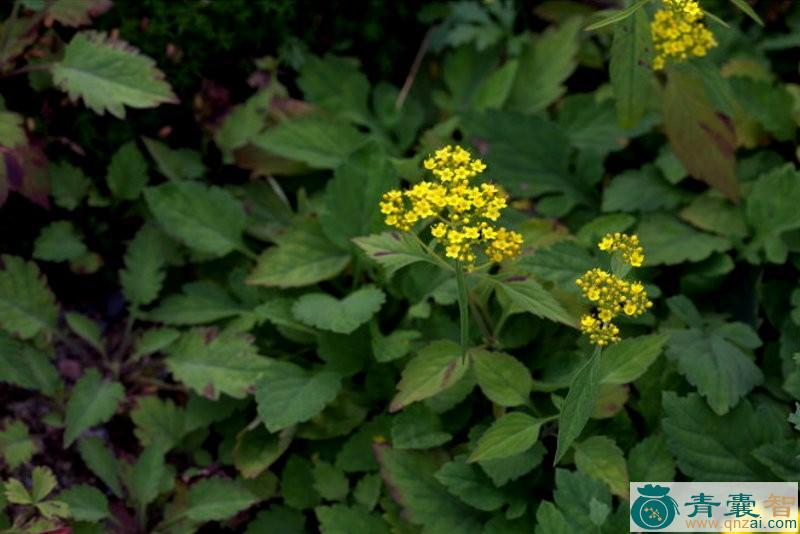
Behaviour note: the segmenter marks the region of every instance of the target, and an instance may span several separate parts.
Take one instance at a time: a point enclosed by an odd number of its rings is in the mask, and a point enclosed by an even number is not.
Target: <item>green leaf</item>
[[[181,294],[176,294],[165,297],[158,307],[147,313],[147,317],[151,320],[172,325],[195,325],[209,323],[241,315],[246,311],[245,307],[234,300],[222,288],[211,282],[201,281],[184,284]]]
[[[10,421],[0,433],[0,451],[6,463],[13,470],[19,466],[29,462],[38,449],[37,443],[30,437],[27,425],[21,421]]]
[[[313,470],[314,482],[313,486],[323,499],[331,501],[341,501],[345,499],[349,492],[349,483],[347,478],[342,470],[324,461],[319,461],[314,465]]]
[[[169,328],[155,328],[144,331],[141,335],[136,338],[131,355],[131,359],[137,359],[145,355],[151,354],[162,351],[180,337],[180,331]]]
[[[598,523],[602,524],[602,521],[597,521],[597,509],[607,508],[606,512],[611,510],[611,496],[606,484],[588,477],[579,472],[569,471],[562,469],[556,469],[556,489],[554,493],[554,498],[556,504],[572,527],[573,532],[597,532]],[[610,532],[619,532],[619,530],[613,530]]]
[[[67,26],[76,27],[90,24],[93,18],[102,14],[108,10],[112,4],[107,0],[56,0],[51,3],[43,3],[47,8],[47,15],[59,23]]]
[[[202,160],[202,156],[198,151],[184,148],[174,149],[159,141],[146,137],[141,137],[145,147],[155,162],[159,172],[171,180],[189,180],[199,178],[204,175],[206,170]]]
[[[142,227],[129,244],[124,258],[125,269],[120,271],[119,277],[123,292],[128,301],[136,307],[147,305],[156,299],[162,287],[165,275],[164,268],[166,250],[169,245],[169,240],[154,226],[149,224]]]
[[[333,179],[328,182],[325,194],[325,206],[320,216],[320,221],[323,231],[332,243],[345,250],[352,246],[351,239],[360,236],[366,235],[383,228],[382,216],[380,212],[379,204],[383,194],[399,184],[398,176],[378,143],[370,143],[349,156],[345,162],[335,170]]]
[[[109,517],[110,513],[106,496],[96,488],[86,484],[81,484],[72,487],[60,493],[58,499],[66,503],[69,507],[71,517],[77,520],[82,521],[96,522]]]
[[[282,534],[304,534],[307,532],[305,526],[305,518],[303,514],[297,511],[284,506],[272,504],[269,508],[258,513],[255,519],[249,523],[245,534],[261,534],[265,532],[278,532]]]
[[[658,432],[648,436],[634,446],[630,451],[628,461],[628,469],[631,481],[673,481],[675,476],[675,460],[668,449],[665,434]]]
[[[402,373],[402,377],[397,386],[398,392],[391,402],[389,410],[395,412],[414,402],[431,397],[447,389],[459,381],[467,371],[469,364],[461,355],[461,349],[459,345],[451,341],[442,340],[433,342],[418,352],[417,356],[408,362]]]
[[[353,492],[353,496],[355,501],[364,506],[370,511],[376,506],[381,494],[383,484],[379,474],[369,474],[363,476],[358,482]]]
[[[581,20],[576,17],[568,20],[558,27],[549,28],[524,48],[519,58],[519,66],[516,79],[511,91],[508,103],[509,109],[530,113],[541,111],[559,98],[565,91],[564,83],[577,66],[576,58],[579,48],[578,36],[580,32]]]
[[[18,479],[11,478],[4,483],[4,493],[5,497],[9,503],[25,505],[32,504],[32,498],[30,494],[23,484]]]
[[[790,109],[793,105],[793,96],[787,89],[781,86],[774,86],[766,81],[753,79],[745,76],[733,76],[729,81],[730,85],[739,101],[745,103],[742,113],[747,117],[752,116],[778,141],[793,141],[797,125],[791,115],[783,110]]]
[[[474,450],[470,456],[468,462],[486,461],[496,459],[509,457],[527,451],[537,442],[541,426],[545,421],[520,412],[511,412],[497,419],[487,431],[480,437]]]
[[[262,376],[273,364],[270,360],[259,355],[251,337],[246,335],[228,331],[215,336],[213,331],[205,329],[194,329],[184,334],[169,347],[166,364],[176,379],[208,398],[217,400],[221,392],[235,398],[242,398],[251,393]]]
[[[449,493],[435,477],[434,473],[438,470],[438,466],[430,456],[416,452],[395,450],[384,444],[374,446],[375,453],[381,468],[381,475],[387,487],[392,488],[393,496],[403,509],[403,516],[410,522],[417,525],[424,525],[429,532],[457,532],[465,534],[480,534],[483,521],[475,512]]]
[[[163,103],[178,103],[170,87],[163,79],[163,73],[156,68],[154,61],[123,41],[111,38],[102,33],[86,31],[76,34],[66,47],[63,59],[52,66],[53,82],[67,92],[72,100],[82,98],[87,106],[97,113],[102,114],[106,111],[119,118],[125,118],[125,105],[134,108],[146,108],[155,107]]]
[[[338,504],[330,506],[320,506],[315,508],[315,513],[320,525],[320,531],[324,534],[350,534],[354,532],[360,532],[372,534],[389,534],[390,530],[386,523],[379,515],[370,513],[362,507],[357,505],[349,506],[342,504]]]
[[[636,0],[626,8],[621,10],[617,10],[597,21],[585,27],[585,31],[593,31],[609,25],[616,24],[620,22],[630,20],[631,15],[640,14],[644,12],[641,8],[652,0]],[[621,26],[616,26],[616,30]]]
[[[65,423],[66,427],[63,438],[64,447],[69,447],[82,432],[92,427],[107,421],[113,416],[119,403],[125,395],[125,391],[120,383],[113,381],[105,381],[94,367],[85,372],[79,381],[75,384],[66,407]]]
[[[249,284],[284,288],[306,286],[335,277],[346,267],[350,260],[350,254],[339,249],[324,236],[319,221],[314,219],[302,219],[294,224],[286,233],[276,238],[276,246],[269,248],[259,256],[258,263],[248,279]]]
[[[626,384],[634,381],[644,374],[661,353],[668,336],[664,335],[646,335],[633,338],[627,338],[604,349],[600,365],[600,380],[602,384]]]
[[[390,277],[400,269],[406,266],[422,261],[436,264],[435,260],[431,258],[419,242],[406,232],[385,232],[383,233],[356,238],[352,241],[363,250],[367,256],[382,266]]]
[[[234,107],[225,117],[221,125],[214,133],[214,140],[223,154],[226,163],[234,162],[233,151],[245,145],[264,128],[266,121],[266,116],[273,93],[267,88],[258,91],[241,104]]]
[[[135,426],[134,433],[142,446],[157,445],[164,451],[168,451],[180,443],[187,431],[185,421],[185,414],[183,410],[178,408],[171,400],[162,400],[153,396],[138,398],[136,407],[130,411],[130,417]]]
[[[730,0],[735,6],[741,10],[748,16],[757,23],[762,26],[765,26],[762,20],[759,16],[748,3],[744,0]]]
[[[57,370],[46,354],[25,343],[19,341],[0,331],[0,381],[39,391],[48,396],[52,396],[61,389],[62,383]]]
[[[717,189],[730,199],[736,201],[739,197],[739,188],[736,179],[736,161],[734,153],[736,148],[736,134],[731,121],[725,116],[715,110],[706,95],[702,80],[689,69],[673,68],[668,71],[668,79],[664,95],[664,122],[666,133],[674,153],[694,178],[701,180]],[[701,145],[705,150],[697,150]]]
[[[644,216],[638,228],[638,234],[645,251],[645,266],[668,265],[674,265],[688,261],[693,262],[699,262],[709,257],[715,252],[723,252],[731,248],[730,239],[701,232],[681,222],[673,216],[661,213]]]
[[[206,186],[196,182],[181,181],[165,183],[159,186],[147,188],[144,194],[150,209],[165,232],[193,249],[216,257],[223,256],[235,250],[251,254],[242,241],[242,233],[247,222],[243,208],[233,195],[224,189],[214,186]]]
[[[557,440],[557,448],[554,463],[555,465],[562,458],[574,441],[578,438],[589,419],[594,409],[600,383],[601,351],[597,348],[590,358],[578,371],[574,376],[570,384],[568,393],[564,401],[559,417],[559,428]]]
[[[572,527],[567,521],[562,513],[552,502],[546,501],[542,501],[537,510],[536,515],[537,525],[535,534],[571,534],[574,532]]]
[[[444,431],[441,418],[423,403],[414,403],[392,418],[391,435],[393,447],[397,449],[426,449],[441,445],[452,439],[452,435]]]
[[[662,423],[669,448],[677,459],[680,470],[688,476],[701,481],[757,481],[765,479],[764,466],[750,454],[762,445],[779,440],[783,437],[782,413],[772,414],[769,407],[763,404],[755,407],[747,400],[743,400],[735,409],[722,416],[715,415],[699,395],[691,394],[686,397],[679,397],[673,392],[664,392],[663,399],[664,418]]]
[[[41,260],[58,262],[65,261],[71,261],[85,254],[87,249],[83,242],[81,237],[71,223],[67,221],[59,221],[50,224],[42,229],[34,244],[33,257]]]
[[[467,504],[479,510],[489,512],[497,510],[505,504],[506,498],[504,494],[494,486],[489,478],[475,465],[464,463],[462,455],[454,460],[443,465],[435,474],[435,478],[445,486],[451,494],[455,495]]]
[[[309,326],[342,334],[348,334],[353,332],[360,326],[368,321],[378,312],[385,301],[385,294],[375,286],[365,286],[348,295],[343,299],[337,299],[325,293],[312,293],[301,296],[293,305],[292,312],[295,318]]]
[[[249,480],[260,475],[282,456],[291,443],[294,436],[294,428],[290,427],[276,434],[269,433],[262,424],[251,430],[246,429],[237,435],[233,456],[234,464],[243,476]]]
[[[31,498],[34,503],[38,503],[42,501],[55,490],[58,484],[55,476],[50,468],[45,466],[38,466],[33,469],[31,487]]]
[[[623,451],[617,445],[614,440],[604,436],[593,436],[583,441],[575,444],[575,462],[578,470],[591,477],[606,482],[613,494],[624,498],[629,495],[629,484],[627,467]]]
[[[596,267],[597,261],[585,248],[575,241],[571,240],[560,240],[545,247],[537,249],[533,254],[523,256],[518,260],[517,265],[534,274],[541,280],[555,283],[564,288],[574,289],[575,281],[588,270]]]
[[[312,115],[284,121],[253,138],[252,143],[256,146],[273,154],[305,163],[313,168],[324,169],[333,169],[342,164],[348,156],[367,142],[370,139],[348,123]]]
[[[162,478],[165,474],[164,451],[158,447],[152,446],[144,449],[134,465],[126,481],[126,486],[131,499],[136,506],[137,510],[142,515],[147,506],[157,498],[160,492]]]
[[[528,312],[540,317],[571,326],[576,326],[576,321],[552,295],[533,279],[529,277],[517,277],[504,281],[493,279],[491,280],[497,291],[508,299],[518,311]]]
[[[370,90],[370,84],[365,75],[358,69],[358,65],[352,60],[334,56],[328,56],[321,58],[314,56],[309,56],[304,63],[297,79],[297,83],[307,100],[340,118],[367,126],[371,123],[368,101]]]
[[[65,314],[65,318],[68,325],[72,331],[102,354],[105,350],[101,330],[98,324],[87,317],[81,314],[70,312]]]
[[[58,206],[71,211],[78,207],[87,194],[90,185],[90,181],[85,175],[82,170],[66,162],[61,162],[55,163],[51,162],[48,169],[49,171],[52,195],[55,202]]]
[[[666,352],[667,356],[678,363],[678,369],[708,402],[714,412],[720,415],[724,415],[755,387],[763,382],[764,375],[752,358],[736,345],[734,339],[729,339],[718,331],[705,332],[697,328],[671,332]]]
[[[310,372],[294,364],[279,361],[269,365],[266,369],[255,393],[259,416],[271,432],[275,432],[295,424],[306,421],[320,413],[326,405],[335,399],[341,387],[339,374],[326,371]]]
[[[732,238],[743,238],[748,235],[748,231],[744,216],[744,211],[741,205],[735,205],[725,199],[708,194],[695,196],[693,201],[679,213],[680,218],[705,231]]]
[[[604,212],[620,212],[654,211],[660,209],[673,209],[680,205],[684,198],[683,191],[663,180],[654,166],[648,165],[639,170],[624,172],[613,179],[604,191],[602,207]]]
[[[281,487],[285,503],[289,506],[300,510],[316,506],[320,502],[320,497],[312,485],[314,481],[311,462],[300,456],[292,455],[286,463],[281,475]]]
[[[522,405],[530,403],[530,393],[533,386],[533,380],[527,367],[514,357],[504,353],[492,352],[481,349],[475,348],[468,351],[473,363],[477,382],[484,394],[493,402],[501,406],[510,407]]]
[[[27,135],[24,128],[24,118],[19,114],[3,110],[0,113],[0,146],[11,148],[17,145],[23,144],[27,142]]]
[[[421,337],[421,332],[414,330],[396,330],[387,336],[380,335],[380,332],[374,332],[372,338],[372,351],[375,357],[376,361],[383,363],[396,360],[404,357],[411,351],[415,341]]]
[[[119,476],[119,467],[117,459],[112,452],[99,437],[84,437],[79,440],[78,445],[78,450],[82,460],[91,471],[110,488],[116,496],[121,497],[122,493]]]
[[[748,258],[752,261],[757,261],[761,249],[768,262],[783,264],[788,257],[788,245],[782,236],[787,232],[800,228],[800,214],[796,208],[800,200],[800,172],[796,170],[792,164],[787,164],[763,175],[758,178],[745,202],[745,210],[747,221],[754,230],[755,235],[747,250]]]
[[[147,163],[144,158],[135,141],[130,141],[120,147],[112,157],[107,170],[106,179],[109,188],[115,198],[127,200],[134,200],[138,198],[148,181]]]
[[[257,497],[236,482],[218,477],[212,477],[200,481],[190,487],[187,498],[187,506],[184,512],[187,517],[194,521],[221,521],[232,517],[258,501]]]

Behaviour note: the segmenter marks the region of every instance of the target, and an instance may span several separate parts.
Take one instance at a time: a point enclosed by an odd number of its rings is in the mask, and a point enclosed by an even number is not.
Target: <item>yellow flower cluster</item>
[[[634,235],[628,235],[617,232],[612,234],[606,234],[601,240],[598,245],[600,250],[608,252],[620,252],[624,262],[634,267],[641,267],[644,260],[644,251],[639,242],[638,236]]]
[[[467,268],[473,267],[476,259],[475,248],[479,247],[491,261],[498,262],[514,257],[520,253],[522,237],[519,233],[491,224],[499,218],[502,210],[507,204],[507,197],[503,190],[494,184],[486,183],[470,185],[469,180],[484,171],[487,167],[478,159],[473,159],[468,151],[460,147],[446,146],[424,161],[424,167],[436,177],[437,181],[422,181],[407,190],[393,190],[385,193],[379,206],[387,224],[408,232],[418,222],[433,218],[435,222],[431,228],[431,234],[443,244],[446,256],[464,262]]]
[[[713,48],[717,43],[713,35],[703,22],[704,13],[696,0],[663,0],[665,8],[657,11],[651,24],[651,31],[655,53],[653,61],[653,68],[657,70],[663,69],[668,59],[679,62],[686,60],[691,56],[700,57],[706,55],[709,49]]]
[[[584,273],[576,282],[585,297],[594,307],[592,313],[581,316],[580,327],[583,333],[589,336],[590,342],[601,347],[620,340],[618,327],[613,323],[613,319],[618,316],[636,317],[644,313],[653,306],[641,282],[630,282],[596,267]],[[598,245],[600,249],[608,252],[621,251],[625,261],[634,266],[640,266],[644,259],[643,249],[639,246],[637,237],[618,233],[606,235]]]

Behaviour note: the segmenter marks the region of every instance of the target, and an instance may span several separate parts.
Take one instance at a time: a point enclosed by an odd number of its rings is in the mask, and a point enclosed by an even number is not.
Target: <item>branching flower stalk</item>
[[[469,302],[466,275],[477,268],[516,257],[521,251],[522,235],[495,224],[507,204],[508,195],[498,186],[491,183],[471,184],[471,180],[485,171],[486,166],[480,159],[472,158],[468,151],[458,146],[445,146],[424,161],[424,166],[436,179],[432,181],[422,181],[405,190],[393,190],[384,194],[380,205],[386,224],[410,233],[416,237],[415,227],[429,227],[432,238],[432,246],[422,243],[425,249],[436,256],[438,262],[446,262],[437,251],[439,244],[445,258],[452,261],[457,283],[460,320],[460,337],[462,353],[466,354],[469,336]],[[485,258],[486,263],[476,267],[479,257]]]

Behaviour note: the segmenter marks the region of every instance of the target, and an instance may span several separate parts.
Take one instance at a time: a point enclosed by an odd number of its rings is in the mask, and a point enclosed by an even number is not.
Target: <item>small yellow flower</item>
[[[435,177],[437,181],[423,181],[406,190],[393,190],[384,194],[379,206],[387,224],[408,232],[418,222],[432,219],[439,219],[431,228],[431,236],[441,240],[447,257],[463,262],[468,269],[472,268],[476,259],[475,250],[481,249],[490,261],[499,262],[516,256],[521,252],[522,237],[519,233],[490,224],[499,218],[502,210],[507,206],[507,196],[500,187],[489,183],[470,185],[470,179],[485,171],[486,165],[478,159],[473,159],[468,151],[461,147],[446,146],[434,152],[433,156],[423,160],[423,167]]]
[[[619,252],[624,262],[634,267],[641,267],[644,261],[644,251],[639,242],[638,235],[630,235],[617,232],[612,234],[606,234],[598,244],[598,248],[603,251],[610,252]]]
[[[652,65],[655,70],[663,69],[668,61],[679,62],[687,60],[690,56],[703,57],[709,50],[718,44],[711,32],[702,21],[704,14],[696,0],[663,0],[665,9],[656,10],[651,26],[651,31],[655,54]]]

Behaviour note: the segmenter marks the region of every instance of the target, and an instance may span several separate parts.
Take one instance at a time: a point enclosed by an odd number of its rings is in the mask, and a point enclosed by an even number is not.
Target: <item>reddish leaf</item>
[[[111,0],[57,0],[48,10],[48,17],[55,21],[67,26],[76,27],[90,24],[93,18],[100,16],[111,8],[113,4]]]
[[[702,81],[690,72],[683,69],[670,69],[664,95],[664,103],[663,110],[666,133],[675,154],[693,177],[702,181],[717,189],[734,202],[739,201],[739,188],[736,179],[736,166],[735,149],[737,145],[736,133],[732,123],[728,117],[715,110],[706,95]]]
[[[49,187],[48,161],[39,144],[23,144],[12,148],[0,147],[0,152],[3,158],[3,165],[0,165],[0,206],[4,202],[8,190],[18,192],[33,202],[49,210]]]

